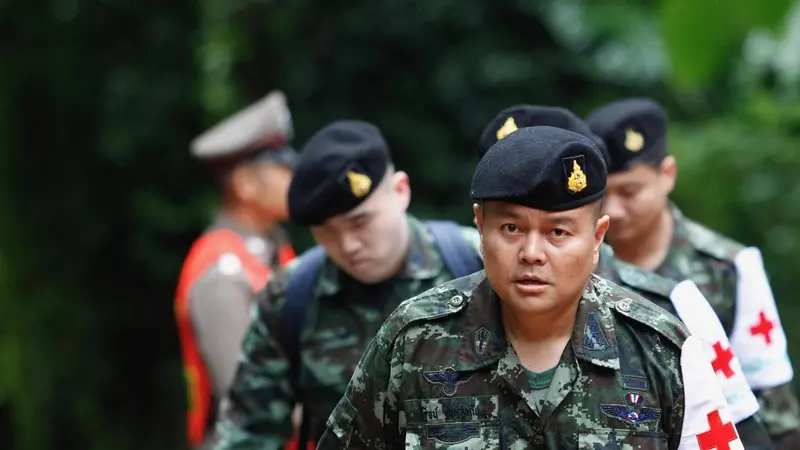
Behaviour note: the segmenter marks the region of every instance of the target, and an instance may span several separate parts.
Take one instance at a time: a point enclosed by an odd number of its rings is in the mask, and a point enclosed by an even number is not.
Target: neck
[[[245,207],[241,205],[227,205],[223,207],[223,213],[228,217],[250,231],[257,234],[265,234],[269,232],[275,224],[275,220],[266,220],[258,215],[253,209]]]
[[[674,228],[674,221],[668,208],[665,208],[655,222],[654,227],[650,228],[643,236],[633,239],[629,243],[613,245],[615,257],[644,269],[653,271],[657,269],[665,259],[671,244]]]
[[[576,315],[580,297],[563,308],[548,314],[522,314],[518,311],[513,311],[505,305],[501,306],[503,324],[509,339],[512,343],[545,343],[571,337],[576,320]]]
[[[400,259],[396,261],[394,269],[392,273],[398,276],[403,269],[411,251],[411,233],[407,218],[403,217],[398,233],[398,254],[402,255]]]

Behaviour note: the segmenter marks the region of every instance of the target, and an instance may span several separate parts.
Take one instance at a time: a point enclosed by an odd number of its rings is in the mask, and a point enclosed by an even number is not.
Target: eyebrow
[[[555,216],[547,219],[547,222],[554,225],[572,226],[577,222],[573,217],[565,216]]]
[[[642,183],[637,181],[628,181],[630,182],[625,182],[616,187],[619,189],[635,188],[639,187],[643,184]]]
[[[347,220],[350,222],[355,222],[363,219],[369,216],[371,212],[365,211],[360,211],[350,214],[352,215],[347,216]]]

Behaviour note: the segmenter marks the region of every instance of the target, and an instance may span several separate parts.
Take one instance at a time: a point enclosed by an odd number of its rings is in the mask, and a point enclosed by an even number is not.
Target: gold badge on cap
[[[637,152],[641,150],[644,146],[644,138],[642,134],[630,128],[625,130],[625,140],[624,145],[626,149],[632,152]]]
[[[582,170],[579,164],[577,159],[572,159],[572,171],[569,176],[567,182],[567,186],[568,190],[574,193],[580,192],[587,187],[587,179],[585,174]]]
[[[497,135],[497,140],[501,140],[509,134],[519,129],[518,128],[513,117],[508,117],[503,125],[497,132],[496,137]]]
[[[372,180],[366,175],[348,170],[347,175],[351,191],[355,197],[360,198],[366,195],[369,191],[372,185]]]

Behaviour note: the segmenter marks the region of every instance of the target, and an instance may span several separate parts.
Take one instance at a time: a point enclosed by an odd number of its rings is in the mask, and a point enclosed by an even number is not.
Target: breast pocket
[[[436,398],[416,400],[406,400],[405,405],[407,428],[405,438],[405,449],[410,450],[422,449],[429,450],[444,450],[501,449],[500,423],[498,414],[499,406],[497,396]]]
[[[615,449],[646,450],[668,450],[668,444],[666,433],[656,432],[635,431],[620,429],[609,429],[600,428],[596,429],[583,431],[579,434],[578,445],[578,450]]]

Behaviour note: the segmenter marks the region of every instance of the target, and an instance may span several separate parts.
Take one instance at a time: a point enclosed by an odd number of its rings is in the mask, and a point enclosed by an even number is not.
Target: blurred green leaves
[[[660,29],[666,43],[667,52],[672,63],[671,81],[680,90],[692,90],[707,86],[721,76],[733,60],[739,56],[742,41],[750,30],[757,27],[774,28],[781,22],[794,1],[790,0],[723,0],[696,1],[692,0],[661,0],[658,11]]]

